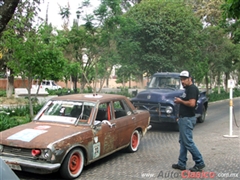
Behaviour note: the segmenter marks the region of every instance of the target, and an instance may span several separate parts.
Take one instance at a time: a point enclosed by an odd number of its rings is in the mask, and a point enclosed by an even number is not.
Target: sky
[[[61,15],[59,15],[60,10],[59,5],[63,7],[67,7],[68,1],[70,5],[71,16],[70,14],[70,25],[71,27],[74,18],[76,18],[76,12],[78,7],[82,5],[83,0],[44,0],[44,3],[41,3],[40,7],[41,11],[38,15],[44,19],[46,18],[46,13],[47,7],[48,5],[48,21],[50,24],[51,22],[53,26],[59,28],[57,29],[62,29],[63,19],[62,21]],[[85,13],[88,14],[92,14],[93,10],[100,4],[100,0],[90,0],[91,5],[92,6],[87,9],[85,9]]]

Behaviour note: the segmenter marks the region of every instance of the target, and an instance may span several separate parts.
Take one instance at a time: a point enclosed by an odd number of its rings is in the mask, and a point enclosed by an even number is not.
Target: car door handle
[[[112,127],[116,127],[116,123],[112,123],[111,126]]]

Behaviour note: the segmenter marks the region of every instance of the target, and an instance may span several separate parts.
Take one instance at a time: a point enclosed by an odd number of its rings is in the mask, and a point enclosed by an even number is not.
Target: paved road
[[[179,151],[178,136],[178,132],[172,130],[165,126],[152,128],[142,140],[139,151],[135,153],[127,153],[123,151],[118,152],[85,167],[81,175],[78,180],[142,180],[148,179],[150,180],[187,179],[181,177],[181,171],[171,169],[171,164],[177,162]],[[206,167],[204,170],[205,175],[210,176],[215,176],[213,179],[221,179],[219,180],[229,179],[233,180],[240,179],[240,129],[233,122],[233,134],[239,136],[238,138],[226,138],[222,135],[229,135],[229,101],[220,101],[222,102],[211,103],[208,110],[206,120],[203,124],[197,124],[194,130],[194,139],[205,160]],[[60,180],[61,178],[57,173],[49,175],[39,175],[21,172],[17,173],[21,180]],[[240,125],[240,98],[234,100],[234,110],[238,125]],[[188,161],[187,168],[193,167],[194,163],[191,158],[190,154],[188,154]],[[200,179],[212,179],[209,178],[200,178]],[[189,179],[199,179],[199,178],[188,178]],[[187,174],[183,174],[184,176],[188,176]]]

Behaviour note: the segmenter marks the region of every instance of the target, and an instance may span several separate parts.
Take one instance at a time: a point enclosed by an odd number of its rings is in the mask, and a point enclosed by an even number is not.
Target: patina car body
[[[36,173],[45,174],[59,171],[63,178],[70,179],[77,178],[82,172],[83,166],[95,161],[121,149],[126,148],[131,152],[136,152],[139,146],[141,137],[145,135],[147,131],[151,126],[149,125],[150,115],[148,111],[136,110],[129,100],[126,96],[106,94],[95,95],[91,94],[76,94],[74,95],[59,96],[48,101],[38,113],[32,122],[22,125],[0,132],[0,156],[12,169],[26,171]]]

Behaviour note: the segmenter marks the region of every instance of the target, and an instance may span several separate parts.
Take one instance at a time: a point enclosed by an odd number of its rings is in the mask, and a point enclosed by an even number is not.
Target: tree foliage
[[[222,6],[222,8],[224,11],[223,15],[224,15],[225,18],[230,18],[239,19],[240,17],[240,0],[225,0],[225,2]]]
[[[199,43],[198,41],[199,33],[202,27],[198,19],[194,15],[191,9],[186,6],[180,1],[172,2],[165,1],[145,0],[133,7],[126,15],[127,17],[136,20],[137,27],[132,35],[132,39],[139,45],[139,51],[135,52],[139,55],[132,61],[137,64],[141,72],[145,72],[151,74],[157,71],[175,71],[184,68],[188,68],[192,69],[192,65],[199,59]]]
[[[11,50],[12,58],[7,62],[7,66],[13,70],[13,76],[20,76],[24,79],[28,79],[28,83],[26,87],[28,91],[28,95],[30,102],[30,108],[32,108],[31,103],[31,92],[30,94],[33,79],[39,79],[39,84],[44,79],[58,79],[62,78],[63,74],[63,70],[65,66],[65,60],[62,53],[60,48],[56,46],[56,42],[54,36],[49,33],[49,26],[40,26],[37,32],[31,31],[24,33],[24,37],[22,38],[17,35],[14,30],[10,31],[4,31],[5,44],[7,48]],[[33,111],[32,109],[30,111],[32,116]]]
[[[221,7],[224,2],[224,0],[189,0],[185,2],[188,5],[194,10],[195,14],[196,15],[198,16],[204,25],[218,25],[222,19],[222,15],[223,11],[221,8]]]

